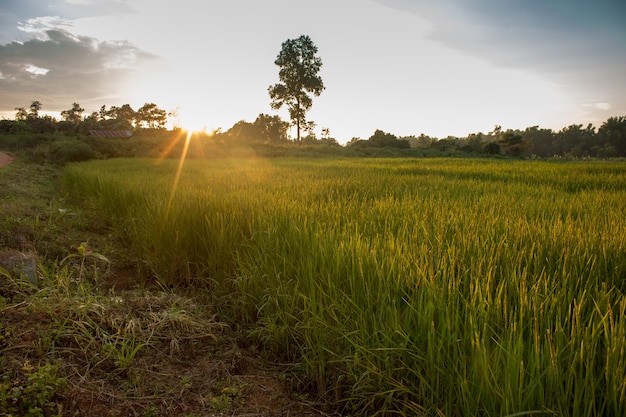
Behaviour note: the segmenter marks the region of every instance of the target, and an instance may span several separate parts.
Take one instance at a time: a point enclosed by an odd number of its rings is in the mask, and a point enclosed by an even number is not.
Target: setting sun
[[[206,115],[184,109],[179,106],[172,113],[172,127],[179,127],[186,131],[195,132],[206,132],[208,129],[207,119]]]

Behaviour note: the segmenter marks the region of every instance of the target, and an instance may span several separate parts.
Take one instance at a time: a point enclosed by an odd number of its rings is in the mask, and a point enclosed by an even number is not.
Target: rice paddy
[[[67,192],[100,211],[113,226],[123,232],[130,249],[141,261],[142,272],[167,287],[183,285],[211,290],[222,314],[280,361],[292,361],[304,384],[350,414],[389,415],[493,416],[538,414],[562,416],[625,415],[626,407],[626,162],[509,161],[474,159],[370,159],[242,158],[186,161],[178,178],[176,161],[121,159],[69,165],[64,174]]]

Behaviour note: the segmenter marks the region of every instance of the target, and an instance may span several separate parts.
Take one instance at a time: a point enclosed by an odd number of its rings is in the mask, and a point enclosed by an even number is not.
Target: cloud
[[[125,104],[111,101],[116,99],[118,92],[123,91],[125,83],[139,76],[147,64],[158,64],[161,59],[139,49],[127,42],[101,42],[94,38],[75,35],[60,29],[45,31],[46,39],[32,39],[22,43],[16,42],[0,46],[0,90],[3,94],[0,111],[8,111],[20,106],[26,106],[35,99],[44,103],[44,110],[57,111],[65,108],[77,101],[85,107],[89,105],[97,107],[103,104]]]
[[[47,32],[51,30],[63,29],[64,27],[68,28],[72,26],[72,22],[57,16],[44,16],[40,17],[27,19],[25,22],[18,22],[17,29],[22,32],[26,33],[29,38],[44,39],[48,39]]]
[[[556,88],[568,97],[568,103],[562,106],[562,114],[577,121],[600,123],[608,117],[626,113],[626,85],[623,75],[626,71],[626,3],[622,0],[599,0],[591,2],[586,0],[509,0],[505,1],[485,0],[442,0],[435,2],[424,0],[374,0],[389,7],[424,18],[430,23],[428,38],[446,47],[483,61],[494,67],[509,69],[531,75]],[[501,95],[511,100],[519,98],[505,90]],[[542,94],[538,93],[535,100],[534,106],[540,106]]]
[[[65,28],[72,25],[72,21],[79,18],[130,14],[135,13],[130,1],[120,0],[49,0],[45,1],[37,0],[0,0],[0,43],[7,43],[13,41],[24,41],[32,38],[34,28],[38,34],[52,29]]]
[[[570,86],[587,84],[592,88],[601,88],[605,94],[611,94],[610,88],[603,87],[608,79],[618,81],[626,69],[626,3],[621,0],[599,0],[592,2],[581,0],[516,0],[508,1],[476,0],[469,2],[458,0],[443,0],[436,2],[424,0],[377,0],[387,6],[419,15],[433,23],[429,38],[461,52],[480,58],[498,66],[531,70],[557,83]]]

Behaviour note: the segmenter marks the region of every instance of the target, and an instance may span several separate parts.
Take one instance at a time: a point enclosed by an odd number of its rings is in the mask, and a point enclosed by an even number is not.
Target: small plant
[[[90,260],[94,261],[94,270],[97,271],[97,263],[100,262],[109,267],[110,263],[109,259],[97,252],[92,251],[87,242],[82,242],[77,248],[77,253],[70,254],[60,261],[59,265],[63,265],[70,260],[74,259],[78,259],[79,263],[77,267],[78,273],[77,281],[81,281],[85,278],[87,262]]]
[[[109,343],[105,345],[103,349],[109,353],[115,360],[115,364],[121,369],[126,370],[130,367],[136,355],[146,344],[139,343],[134,335],[123,335],[125,336],[115,343]]]
[[[220,393],[210,398],[211,409],[218,413],[226,413],[234,406],[241,403],[244,391],[247,386],[245,383],[238,381],[229,381],[229,384],[219,384],[216,390]]]
[[[8,373],[2,374],[2,382],[0,382],[0,407],[3,411],[2,416],[20,415],[27,417],[38,417],[48,416],[54,405],[52,399],[59,389],[64,387],[66,383],[66,379],[58,376],[58,367],[48,363],[35,369],[27,360],[22,367],[23,375],[19,376],[15,376]]]
[[[155,406],[150,405],[145,408],[142,413],[143,417],[156,417],[159,415],[158,410],[159,409]]]

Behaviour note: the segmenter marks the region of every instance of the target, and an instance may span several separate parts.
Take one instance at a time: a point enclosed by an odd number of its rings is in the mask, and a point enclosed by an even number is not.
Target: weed
[[[130,334],[125,334],[124,336],[104,345],[103,350],[104,352],[114,358],[116,366],[123,370],[128,370],[132,364],[137,354],[147,344],[143,343],[139,343],[134,335]]]
[[[244,392],[247,386],[244,382],[233,380],[229,380],[218,384],[215,390],[216,392],[210,399],[210,403],[212,411],[222,414],[228,412],[236,405],[242,401]]]
[[[89,261],[94,261],[92,270],[96,279],[100,269],[98,262],[103,263],[108,268],[111,262],[103,255],[97,252],[92,251],[87,242],[82,242],[77,248],[78,253],[74,253],[67,256],[60,261],[58,265],[62,266],[72,260],[79,260],[78,265],[74,266],[76,273],[74,279],[78,282],[83,281],[87,275],[87,268]]]
[[[145,408],[144,409],[142,415],[144,417],[158,417],[159,413],[159,411],[157,407],[153,406],[149,406]]]
[[[2,374],[2,381],[0,384],[0,407],[4,413],[3,415],[20,415],[30,417],[42,417],[49,414],[54,408],[53,398],[56,393],[65,386],[67,382],[65,378],[59,377],[57,366],[47,363],[36,368],[27,361],[22,365],[22,373],[17,375],[6,372]]]

